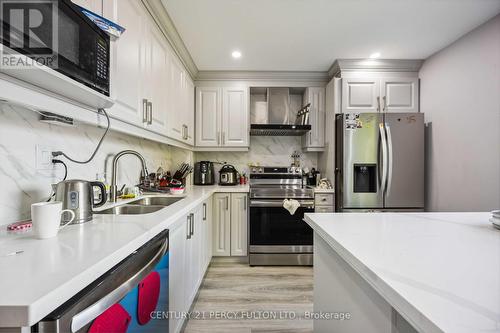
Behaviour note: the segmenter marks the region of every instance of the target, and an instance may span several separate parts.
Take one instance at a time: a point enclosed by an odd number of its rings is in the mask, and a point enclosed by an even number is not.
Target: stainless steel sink
[[[147,197],[128,203],[128,205],[133,205],[152,206],[168,206],[177,202],[185,198],[183,197]]]
[[[125,204],[127,205],[122,205],[111,208],[93,213],[97,214],[101,214],[122,215],[137,215],[153,213],[166,207],[164,206],[155,206],[151,205],[147,206],[143,205],[131,205]]]

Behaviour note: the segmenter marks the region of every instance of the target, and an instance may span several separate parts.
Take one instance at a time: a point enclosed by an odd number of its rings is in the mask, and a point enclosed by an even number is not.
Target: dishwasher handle
[[[74,333],[78,331],[86,325],[95,319],[113,305],[118,302],[131,290],[136,287],[141,280],[146,277],[168,250],[168,238],[167,238],[158,251],[149,262],[122,284],[95,303],[73,316],[71,323],[71,332]]]

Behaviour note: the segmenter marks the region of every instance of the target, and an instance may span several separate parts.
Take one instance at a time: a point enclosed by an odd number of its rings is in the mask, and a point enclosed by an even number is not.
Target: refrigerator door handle
[[[392,177],[393,171],[393,151],[392,136],[390,127],[386,122],[385,127],[387,135],[388,161],[387,168],[387,179],[386,192],[388,196],[391,188]]]
[[[380,187],[383,194],[385,193],[387,180],[387,176],[388,154],[387,140],[386,136],[385,127],[383,123],[379,123],[379,130],[381,139],[382,155],[382,178]]]

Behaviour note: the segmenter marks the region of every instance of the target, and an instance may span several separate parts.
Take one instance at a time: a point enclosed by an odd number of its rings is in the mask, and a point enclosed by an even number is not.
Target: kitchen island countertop
[[[335,213],[331,214],[306,214],[305,219],[319,237],[323,240],[400,314],[419,331],[434,332],[477,332],[481,331],[500,332],[500,230],[495,230],[490,221],[490,213],[375,213],[371,214],[351,213]]]

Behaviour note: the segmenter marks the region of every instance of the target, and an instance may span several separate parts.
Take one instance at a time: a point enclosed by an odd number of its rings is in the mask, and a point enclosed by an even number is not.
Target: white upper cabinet
[[[222,121],[222,136],[221,145],[228,147],[245,147],[249,146],[249,124],[248,97],[249,93],[248,88],[223,88]]]
[[[183,118],[183,122],[185,130],[185,135],[187,143],[194,146],[195,130],[195,118],[194,120],[195,109],[194,105],[195,99],[195,88],[194,83],[191,79],[187,73],[184,77],[183,94],[184,107]]]
[[[150,23],[146,25],[146,36],[147,40],[145,50],[145,72],[146,80],[143,87],[143,95],[148,99],[147,112],[147,122],[149,129],[161,134],[167,135],[168,100],[166,92],[168,84],[169,63],[168,58],[168,48],[164,37],[154,23]]]
[[[326,118],[325,105],[325,88],[321,87],[311,87],[306,89],[304,96],[304,104],[311,103],[310,107],[309,122],[311,126],[311,130],[302,138],[303,148],[308,149],[315,149],[320,150],[324,148],[325,144],[325,122]]]
[[[344,78],[342,86],[342,109],[343,113],[377,112],[379,112],[380,88],[380,80],[377,78]]]
[[[196,146],[203,147],[214,147],[220,145],[220,139],[219,122],[221,106],[221,89],[217,87],[200,87],[196,89]]]
[[[342,78],[342,113],[348,113],[377,112],[419,112],[419,83],[418,78],[414,75],[407,75],[402,74],[394,76],[371,77]]]
[[[183,99],[182,97],[184,81],[184,71],[180,62],[174,56],[170,56],[170,67],[169,84],[168,86],[170,103],[169,122],[169,136],[174,139],[181,141],[185,141],[185,134],[182,111],[183,107]]]
[[[170,69],[168,87],[169,92],[168,94],[170,101],[169,105],[168,124],[168,136],[179,141],[192,145],[194,144],[194,84],[181,63],[173,53],[170,57]]]
[[[116,41],[112,42],[112,71],[111,75],[112,97],[116,100],[115,105],[110,111],[111,116],[115,118],[189,145],[194,145],[194,84],[184,66],[170,46],[166,38],[141,1],[133,0],[104,0],[104,16],[116,22],[127,29]]]
[[[110,114],[114,117],[129,123],[141,126],[147,122],[146,115],[146,100],[143,104],[142,83],[142,71],[145,61],[145,54],[144,49],[145,45],[144,36],[146,20],[144,9],[139,1],[131,0],[120,0],[119,5],[113,6],[114,2],[110,1],[106,2],[105,11],[106,16],[112,19],[121,25],[126,26],[127,30],[117,41],[112,43],[111,84],[112,96],[115,100],[115,104],[110,110]]]
[[[99,15],[103,15],[103,0],[77,0],[73,0],[71,1],[79,6],[89,10]],[[104,0],[105,1],[110,1],[108,0]]]
[[[249,146],[249,91],[248,87],[196,87],[196,147],[203,147],[222,148],[243,148]]]
[[[396,77],[394,78],[385,78],[381,79],[381,107],[384,112],[419,112],[419,82],[417,77]]]

